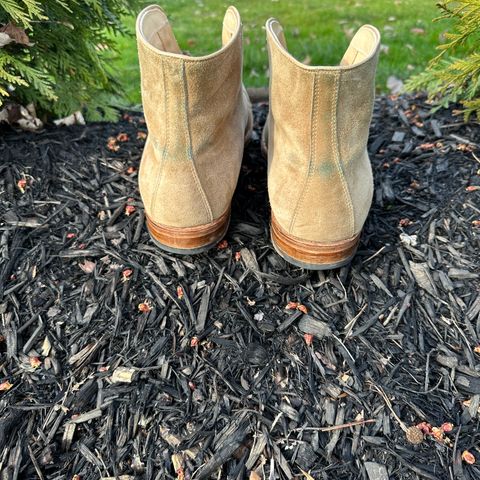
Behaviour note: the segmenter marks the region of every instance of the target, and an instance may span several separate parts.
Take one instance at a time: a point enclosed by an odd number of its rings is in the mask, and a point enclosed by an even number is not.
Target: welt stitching
[[[184,102],[185,124],[188,140],[188,155],[190,162],[190,167],[194,180],[203,202],[208,216],[210,221],[214,220],[212,211],[205,193],[200,181],[198,175],[195,164],[193,152],[193,148],[190,127],[189,117],[188,112],[188,88],[186,76],[185,64],[182,62],[182,71],[184,95]]]
[[[160,163],[155,184],[154,194],[152,195],[152,199],[151,203],[150,208],[153,213],[154,210],[154,206],[158,197],[162,178],[162,172],[168,150],[169,142],[169,135],[170,125],[168,112],[169,98],[169,93],[168,86],[165,80],[165,70],[163,60],[161,60],[160,63],[162,74],[162,78],[164,94],[164,108],[165,130],[165,135],[163,149]],[[157,139],[158,138],[154,137],[153,144],[154,150],[157,150]]]
[[[317,76],[314,74],[313,81],[312,106],[310,115],[311,121],[311,127],[312,133],[310,137],[309,161],[306,176],[292,219],[289,230],[289,233],[291,233],[304,200],[308,189],[311,177],[311,168],[316,152],[317,128],[317,117],[318,113],[317,100]]]
[[[341,74],[339,71],[335,78],[335,86],[333,92],[332,124],[332,143],[334,151],[334,157],[340,177],[342,188],[347,204],[350,216],[350,224],[351,226],[350,235],[353,236],[355,232],[355,222],[352,202],[351,197],[346,180],[345,175],[339,154],[338,139],[337,122],[338,97]]]

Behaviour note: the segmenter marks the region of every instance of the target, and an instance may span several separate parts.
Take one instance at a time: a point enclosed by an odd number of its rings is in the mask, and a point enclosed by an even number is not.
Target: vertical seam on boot
[[[169,133],[170,125],[168,112],[169,96],[168,87],[165,81],[165,70],[164,59],[160,57],[160,66],[162,73],[162,78],[164,94],[164,107],[165,129],[165,135],[163,149],[160,163],[155,183],[155,187],[150,206],[150,210],[154,213],[154,205],[156,204],[159,192],[162,179],[162,171],[164,166],[169,144]],[[156,137],[154,137],[153,144],[155,151],[158,147],[158,141]]]
[[[332,110],[332,146],[333,146],[335,162],[340,176],[342,188],[347,204],[349,214],[350,236],[353,236],[355,232],[355,222],[352,202],[342,163],[339,154],[337,123],[338,96],[339,90],[339,85],[341,76],[341,72],[335,72],[335,83],[333,91]]]
[[[304,200],[306,197],[306,193],[308,189],[311,177],[312,163],[316,153],[317,125],[318,108],[317,103],[317,75],[313,73],[312,103],[310,116],[311,122],[311,129],[309,153],[309,160],[306,178],[303,185],[289,228],[289,233],[293,233],[293,229],[299,212]]]
[[[210,222],[214,221],[212,210],[210,206],[204,190],[201,184],[196,167],[193,151],[193,147],[190,128],[188,109],[188,88],[186,74],[185,63],[182,61],[182,79],[184,94],[184,109],[186,133],[188,141],[188,145],[187,154],[190,161],[190,168],[196,185],[201,197]]]

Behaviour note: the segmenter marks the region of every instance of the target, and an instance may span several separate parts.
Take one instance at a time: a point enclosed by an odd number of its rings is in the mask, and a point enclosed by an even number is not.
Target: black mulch
[[[256,135],[246,152],[227,240],[208,254],[180,258],[160,252],[148,238],[137,187],[137,169],[144,140],[136,135],[147,130],[139,115],[126,115],[120,123],[47,129],[39,134],[2,130],[0,140],[0,320],[0,469],[3,479],[95,479],[118,476],[122,479],[388,479],[480,479],[480,227],[480,151],[480,127],[476,121],[467,126],[449,111],[432,113],[422,97],[381,98],[376,105],[369,146],[376,179],[375,200],[357,256],[351,266],[329,272],[309,272],[287,265],[270,247],[265,160],[260,157],[258,137],[268,106],[256,105]],[[412,443],[421,428],[426,435]],[[469,451],[476,463],[467,464]]]

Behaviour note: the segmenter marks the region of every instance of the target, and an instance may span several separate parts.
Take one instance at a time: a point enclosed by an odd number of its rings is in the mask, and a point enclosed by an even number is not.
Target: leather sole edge
[[[149,234],[156,245],[160,248],[170,253],[183,254],[190,255],[205,252],[220,242],[225,235],[228,229],[230,221],[230,208],[223,215],[216,220],[210,223],[193,227],[172,227],[158,224],[154,222],[146,215],[146,223]]]
[[[360,233],[349,239],[337,242],[319,243],[321,242],[304,241],[296,237],[289,235],[278,223],[272,213],[271,224],[271,241],[276,251],[288,262],[300,267],[312,270],[328,270],[342,267],[350,262],[355,255],[360,239]]]

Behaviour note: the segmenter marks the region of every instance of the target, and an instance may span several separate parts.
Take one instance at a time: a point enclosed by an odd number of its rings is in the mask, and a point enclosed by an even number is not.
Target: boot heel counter
[[[164,225],[175,227],[189,227],[206,224],[212,221],[211,213],[203,197],[201,187],[198,182],[190,157],[187,152],[181,153],[168,151],[166,147],[162,147],[155,139],[151,137],[145,147],[139,174],[139,182],[147,215],[155,222]]]
[[[302,200],[292,221],[289,233],[297,237],[322,242],[333,242],[354,237],[361,232],[369,213],[373,197],[374,184],[372,167],[366,150],[357,158],[352,158],[347,161],[343,159],[338,163],[333,160],[314,164],[309,172],[309,178]]]
[[[161,59],[161,69],[164,88],[163,97],[163,111],[155,111],[151,105],[147,119],[151,124],[153,119],[157,120],[157,128],[152,129],[142,159],[141,178],[142,195],[147,213],[154,222],[174,227],[188,227],[210,223],[213,219],[211,209],[197,174],[193,152],[189,114],[189,99],[185,63],[184,59],[177,58]]]

